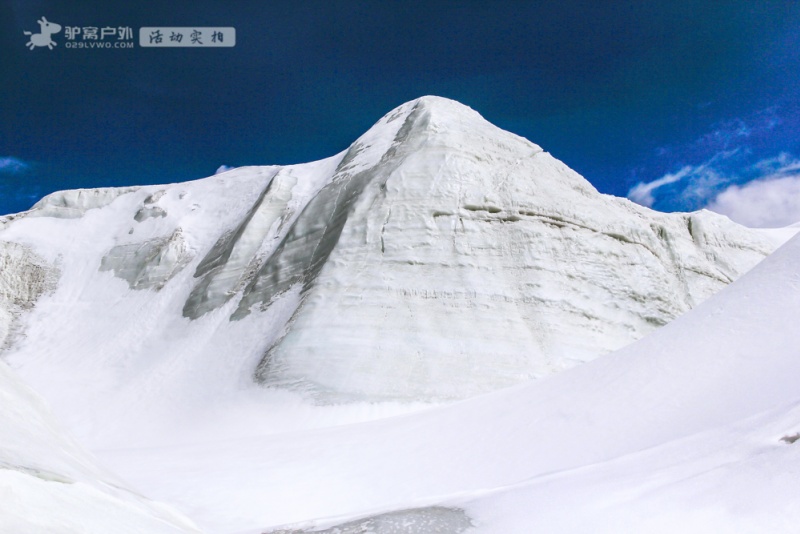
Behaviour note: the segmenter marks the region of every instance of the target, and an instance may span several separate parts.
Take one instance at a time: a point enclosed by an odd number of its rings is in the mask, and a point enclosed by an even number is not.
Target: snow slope
[[[433,510],[449,510],[442,532],[459,532],[465,515],[477,533],[570,532],[795,532],[800,516],[796,498],[800,491],[800,442],[788,443],[800,433],[800,330],[796,325],[800,310],[800,238],[794,238],[744,277],[692,311],[627,348],[549,378],[415,414],[356,425],[163,448],[107,452],[104,458],[154,495],[189,510],[213,532],[230,532],[297,531],[340,524],[360,533],[358,519],[403,510],[405,524],[424,524]],[[375,532],[427,532],[411,528]]]
[[[15,376],[5,363],[0,362],[0,533],[82,534],[115,532],[137,534],[142,532],[172,534],[199,532],[190,521],[168,507],[150,501],[126,488],[119,479],[100,468],[90,456],[63,432],[42,399]]]

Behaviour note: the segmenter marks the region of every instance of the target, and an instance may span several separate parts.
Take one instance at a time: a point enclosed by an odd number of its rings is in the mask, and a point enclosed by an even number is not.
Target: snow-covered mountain
[[[47,400],[67,431],[147,495],[171,503],[211,532],[258,532],[282,524],[339,515],[345,532],[396,532],[397,524],[415,524],[418,531],[528,532],[535,520],[521,512],[493,519],[492,507],[515,506],[528,494],[538,496],[547,472],[569,473],[599,462],[585,480],[612,492],[598,473],[639,465],[638,451],[681,438],[711,444],[696,434],[791,402],[786,384],[794,356],[769,339],[789,340],[783,319],[768,319],[772,292],[759,297],[753,287],[790,285],[782,299],[792,295],[791,250],[766,261],[737,294],[738,283],[701,307],[670,323],[751,269],[793,233],[749,230],[711,212],[666,215],[596,191],[589,183],[533,143],[492,126],[468,107],[442,98],[424,97],[394,109],[340,155],[304,165],[241,168],[183,184],[58,192],[46,197],[29,211],[0,219],[0,358]],[[716,351],[719,343],[736,352],[755,350],[751,337],[771,352],[762,371]],[[697,454],[663,468],[686,472],[714,455]],[[728,381],[749,387],[752,404],[740,405]],[[574,367],[647,336],[641,342],[582,366]],[[435,402],[471,399],[441,408]],[[775,379],[774,392],[757,393]],[[0,453],[8,434],[0,428]]]
[[[598,192],[585,180],[531,142],[492,126],[469,108],[447,99],[425,97],[394,109],[341,155],[304,166],[242,168],[192,183],[169,186],[61,192],[48,196],[0,234],[4,240],[26,244],[61,270],[61,285],[50,301],[91,303],[74,318],[94,333],[100,320],[113,346],[92,347],[89,359],[105,370],[104,358],[136,366],[162,365],[187,353],[195,358],[209,342],[187,344],[185,338],[211,337],[214,352],[238,342],[236,358],[253,366],[249,371],[264,385],[299,390],[324,403],[354,400],[432,400],[462,398],[552,374],[627,344],[680,315],[748,270],[775,247],[768,239],[712,213],[662,214]],[[71,327],[58,335],[66,345],[84,344],[90,334]],[[145,332],[149,341],[175,338],[163,351],[142,340],[120,344],[118,340]],[[108,322],[108,300],[117,301],[126,321]],[[239,324],[246,320],[259,333],[242,344]]]

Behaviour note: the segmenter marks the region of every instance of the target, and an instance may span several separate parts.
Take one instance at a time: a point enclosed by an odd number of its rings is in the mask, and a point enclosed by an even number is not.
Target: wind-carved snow
[[[269,531],[264,534],[310,534],[314,533],[323,534],[459,534],[472,527],[472,522],[463,510],[436,506],[435,507],[421,508],[390,512],[344,523],[324,529],[311,528],[303,529],[285,529]]]
[[[21,330],[19,319],[23,313],[33,308],[35,303],[41,295],[56,288],[58,276],[58,270],[36,254],[28,247],[12,242],[0,241],[0,352],[9,347]]]

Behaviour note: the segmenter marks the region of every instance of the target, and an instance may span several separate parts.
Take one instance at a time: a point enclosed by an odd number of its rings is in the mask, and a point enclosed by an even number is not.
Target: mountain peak
[[[26,216],[6,223],[3,238],[42,244],[36,252],[58,264],[71,289],[65,299],[95,300],[93,287],[103,287],[119,301],[118,339],[173,325],[189,337],[172,345],[163,358],[177,362],[206,362],[198,372],[229,376],[225,386],[253,379],[268,387],[298,390],[322,403],[364,399],[427,400],[462,398],[551,374],[625,345],[683,313],[748,270],[775,247],[759,235],[712,214],[662,214],[598,192],[585,179],[528,140],[494,126],[468,107],[446,98],[426,96],[401,105],[383,117],[344,152],[326,160],[302,165],[242,168],[192,183],[56,195]],[[91,325],[101,321],[99,307],[76,308],[77,323]],[[149,367],[147,350],[132,349],[119,357],[139,361],[130,367]],[[216,357],[232,346],[243,359],[225,366]],[[81,345],[78,329],[61,333],[68,342]],[[240,369],[246,376],[231,377],[231,369]],[[72,248],[77,239],[92,246]],[[73,217],[67,225],[54,218]]]
[[[483,118],[479,113],[468,106],[454,100],[438,96],[426,95],[402,104],[385,115],[375,126],[393,123],[401,118],[405,120],[421,121],[425,127],[431,127],[434,133],[443,132],[453,129],[465,131],[472,128],[487,129],[493,130],[496,135],[513,135],[498,128]]]

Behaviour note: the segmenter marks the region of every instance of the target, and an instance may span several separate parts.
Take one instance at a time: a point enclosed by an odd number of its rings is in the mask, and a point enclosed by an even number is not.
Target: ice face
[[[278,172],[273,177],[255,204],[235,231],[221,237],[199,264],[195,272],[195,278],[202,278],[190,295],[183,310],[183,316],[195,319],[227,302],[247,282],[247,278],[257,267],[257,253],[265,240],[279,232],[282,225],[293,214],[289,204],[292,198],[292,189],[297,183],[297,178],[289,172]]]
[[[132,230],[141,241],[117,235],[100,260],[101,270],[114,272],[134,289],[162,289],[177,277],[173,298],[182,302],[182,317],[196,321],[221,308],[231,321],[251,320],[298,288],[301,299],[279,305],[286,323],[268,325],[268,332],[242,350],[256,359],[249,376],[265,386],[299,390],[321,404],[365,400],[434,401],[464,398],[552,374],[626,345],[674,319],[741,275],[775,247],[756,234],[711,213],[661,214],[597,192],[590,183],[531,142],[492,126],[470,109],[445,99],[423,98],[392,111],[342,154],[327,161],[289,167],[243,168],[198,183],[139,191],[114,189],[54,194],[33,212],[64,211],[75,213],[100,206],[112,227],[117,218],[140,221]],[[219,336],[239,327],[221,323]]]
[[[232,319],[239,319],[247,315],[255,304],[268,305],[273,298],[298,283],[302,284],[305,290],[309,289],[336,246],[349,217],[359,204],[363,205],[366,199],[385,194],[386,180],[403,161],[404,155],[416,149],[419,144],[419,136],[414,136],[414,129],[425,129],[424,110],[419,105],[411,111],[398,132],[391,147],[383,156],[378,164],[361,171],[356,162],[364,147],[358,142],[348,152],[335,172],[332,183],[320,191],[307,205],[277,250],[264,265],[246,288],[239,306]]]
[[[119,245],[110,250],[101,260],[100,271],[113,271],[116,276],[127,281],[131,289],[160,289],[190,262],[192,255],[185,243],[182,232],[179,228],[170,237],[153,239],[133,244]]]
[[[459,534],[466,531],[472,526],[472,522],[463,510],[436,506],[436,507],[421,508],[397,511],[378,515],[337,525],[323,530],[314,529],[281,530],[269,531],[269,534],[309,534],[313,533],[322,534]]]

